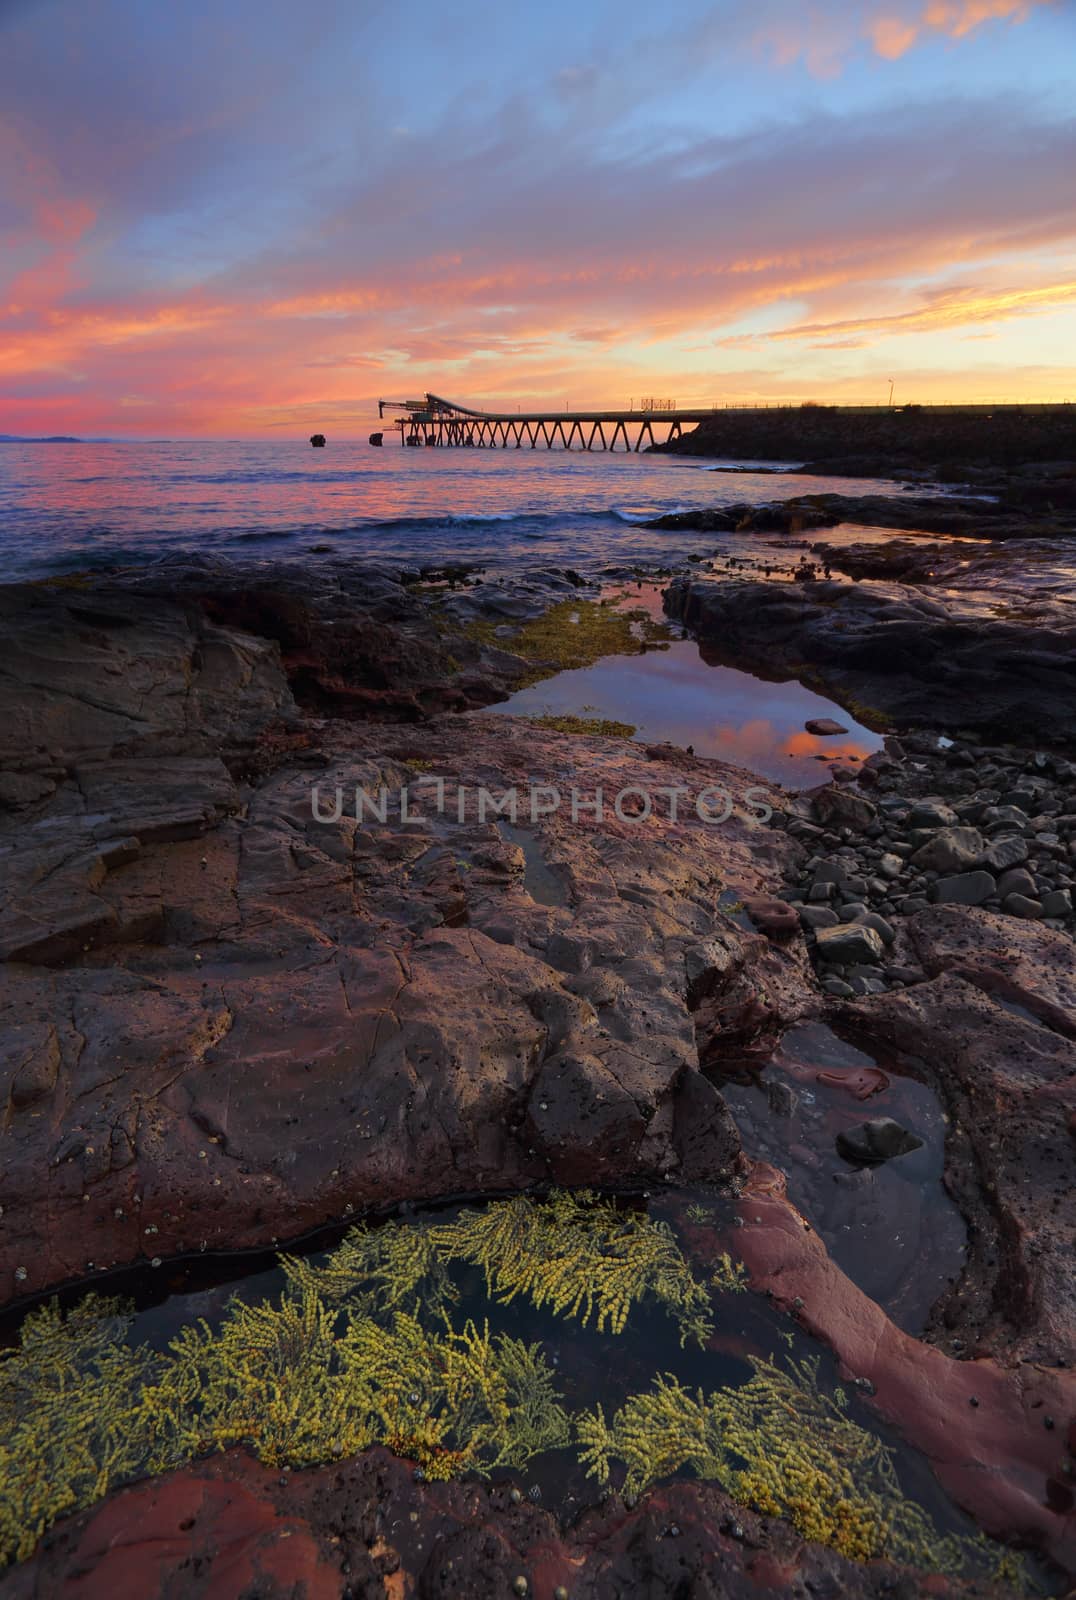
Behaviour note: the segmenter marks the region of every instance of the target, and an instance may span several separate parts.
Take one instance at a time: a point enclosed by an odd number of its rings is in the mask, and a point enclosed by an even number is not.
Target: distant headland
[[[73,436],[25,436],[0,433],[0,443],[83,443],[83,439]]]

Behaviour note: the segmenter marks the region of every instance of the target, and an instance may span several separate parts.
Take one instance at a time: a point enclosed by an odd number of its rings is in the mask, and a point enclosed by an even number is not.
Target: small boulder
[[[877,912],[868,910],[857,915],[856,919],[857,923],[872,929],[879,934],[885,944],[889,945],[895,943],[896,933],[891,924]]]
[[[836,785],[832,785],[818,791],[814,798],[815,814],[824,825],[831,827],[845,827],[857,831],[867,828],[876,818],[876,809],[871,802]]]
[[[825,961],[838,965],[850,965],[879,962],[884,952],[883,938],[875,929],[862,923],[843,923],[835,927],[817,929],[816,940],[819,954]]]
[[[912,829],[937,829],[954,825],[959,821],[955,811],[940,801],[921,800],[913,806],[906,819],[907,825]]]
[[[1029,852],[1026,840],[1019,836],[1008,835],[991,841],[983,853],[982,864],[994,872],[1002,872],[1015,867],[1027,860]]]
[[[997,891],[1003,900],[1012,893],[1034,898],[1037,891],[1036,881],[1030,871],[1021,866],[1004,872],[998,881]]]
[[[1071,916],[1073,911],[1072,891],[1068,889],[1058,888],[1045,893],[1042,898],[1043,916],[1050,918],[1065,918]]]
[[[939,879],[933,886],[933,897],[936,903],[946,904],[979,905],[996,893],[996,881],[990,873],[983,870],[978,870]],[[910,909],[907,905],[902,908],[906,911]]]
[[[814,735],[823,736],[835,736],[848,733],[848,728],[830,718],[815,718],[808,720],[805,724],[806,731]]]
[[[910,862],[921,870],[931,870],[943,873],[958,873],[968,871],[977,866],[983,855],[984,841],[978,830],[967,826],[947,826],[937,832],[913,854]]]
[[[1005,898],[1002,904],[1002,908],[1005,913],[1012,916],[1028,919],[1036,919],[1042,917],[1044,913],[1043,903],[1037,899],[1020,893],[1010,893]]]
[[[837,1152],[846,1160],[858,1165],[876,1165],[911,1152],[922,1147],[923,1141],[890,1117],[871,1119],[856,1127],[838,1133],[836,1140]]]
[[[815,905],[800,906],[799,913],[799,919],[804,926],[816,929],[835,926],[840,921],[835,911],[827,906]]]

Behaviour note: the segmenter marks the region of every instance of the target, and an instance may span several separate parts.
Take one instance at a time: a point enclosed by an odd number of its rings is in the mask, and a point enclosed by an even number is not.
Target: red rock
[[[722,889],[763,896],[797,847],[740,819],[709,828],[683,807],[678,822],[571,821],[569,805],[525,831],[530,853],[475,814],[478,786],[527,788],[532,778],[559,781],[577,755],[577,740],[503,717],[450,719],[406,730],[335,723],[314,766],[305,753],[239,789],[219,761],[98,760],[83,780],[97,807],[90,829],[70,784],[57,791],[56,856],[8,876],[5,888],[43,904],[33,872],[48,869],[52,945],[7,968],[0,1008],[0,1065],[13,1089],[1,1186],[0,1287],[11,1293],[17,1266],[25,1293],[116,1263],[279,1242],[364,1205],[547,1182],[645,1182],[682,1166],[715,1181],[728,1172],[739,1141],[720,1101],[697,1123],[676,1109],[696,1086],[697,1030],[753,1050],[816,1002],[802,944],[785,951],[738,925],[717,905]],[[331,812],[332,792],[415,786],[428,766],[467,786],[469,820],[427,806],[414,822],[318,822],[311,813],[313,783]],[[714,783],[715,764],[647,762],[633,746],[605,741],[590,754],[587,783],[607,788]],[[106,850],[108,838],[129,838],[157,779],[186,773],[201,785],[199,834],[187,840],[160,829],[134,851]],[[108,936],[83,930],[62,949],[58,931],[92,904],[108,919]],[[711,993],[697,1013],[693,985]],[[726,768],[729,787],[750,781]]]
[[[752,1289],[771,1293],[779,1306],[795,1309],[799,1322],[834,1350],[848,1379],[867,1379],[876,1391],[864,1400],[929,1459],[945,1490],[993,1535],[1040,1542],[1065,1569],[1076,1570],[1076,1518],[1049,1509],[1046,1481],[1061,1471],[1063,1451],[1058,1432],[1044,1429],[1041,1418],[1047,1414],[1068,1417],[1076,1406],[1076,1371],[1023,1366],[1007,1370],[992,1360],[956,1361],[898,1329],[831,1261],[823,1243],[786,1198],[783,1174],[761,1163],[751,1170],[741,1206],[747,1225],[737,1230],[735,1244],[749,1271]]]
[[[656,1487],[628,1511],[617,1495],[562,1529],[551,1514],[526,1500],[513,1505],[506,1488],[476,1483],[415,1484],[410,1465],[377,1449],[333,1466],[277,1474],[236,1452],[121,1492],[105,1504],[57,1526],[32,1558],[4,1575],[5,1596],[18,1600],[236,1600],[240,1595],[276,1600],[337,1600],[345,1594],[388,1600],[465,1600],[512,1595],[516,1578],[525,1577],[530,1595],[547,1599],[562,1584],[575,1600],[673,1600],[688,1593],[737,1600],[781,1600],[799,1583],[812,1592],[863,1600],[892,1594],[1003,1597],[1002,1590],[919,1574],[882,1562],[859,1565],[797,1536],[779,1519],[761,1517],[730,1501],[716,1485],[685,1481]]]
[[[340,1578],[337,1564],[329,1560],[303,1519],[282,1513],[263,1491],[264,1469],[243,1474],[253,1481],[207,1474],[174,1474],[118,1493],[86,1519],[61,1587],[64,1596],[102,1598],[196,1596],[201,1600],[229,1600],[253,1588],[267,1599],[301,1593],[305,1600],[340,1600]]]
[[[750,897],[744,900],[744,909],[756,927],[769,938],[785,941],[799,934],[799,919],[795,908],[782,900],[759,897]]]
[[[876,1094],[884,1091],[889,1086],[889,1078],[885,1072],[878,1068],[862,1067],[864,1068],[824,1069],[816,1072],[815,1077],[817,1082],[846,1091],[858,1100],[865,1100]]]

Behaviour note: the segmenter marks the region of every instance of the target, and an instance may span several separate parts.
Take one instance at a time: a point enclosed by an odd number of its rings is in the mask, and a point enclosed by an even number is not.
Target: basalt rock
[[[1059,743],[1076,739],[1076,626],[1067,607],[1027,605],[1015,615],[998,614],[948,591],[944,597],[890,582],[848,583],[808,580],[774,582],[686,577],[675,580],[666,593],[666,608],[703,642],[719,644],[724,658],[770,674],[803,675],[809,663],[811,680],[866,719],[879,716],[920,727],[973,729],[1001,737]]]
[[[686,1166],[716,1182],[728,1176],[739,1142],[719,1096],[706,1106],[708,1136],[677,1108],[697,1072],[696,1025],[743,1049],[816,1004],[801,938],[779,948],[720,909],[721,895],[771,897],[796,846],[741,816],[715,828],[688,814],[640,824],[569,814],[568,790],[582,766],[596,788],[722,783],[736,793],[755,780],[714,763],[662,763],[622,740],[571,738],[500,717],[444,720],[413,729],[339,723],[320,729],[321,745],[255,780],[235,782],[218,760],[124,759],[77,766],[33,822],[11,823],[3,932],[7,963],[0,1014],[9,1110],[1,1188],[0,1287],[8,1296],[123,1262],[270,1243],[367,1204],[555,1182],[643,1183]],[[520,795],[520,827],[477,816],[480,788]],[[563,808],[529,822],[531,783],[564,786]],[[444,815],[437,813],[434,773],[448,784]],[[411,815],[403,818],[397,792],[411,785]]]
[[[702,1600],[749,1600],[798,1592],[866,1599],[974,1596],[1003,1600],[1004,1587],[922,1574],[884,1562],[855,1563],[793,1534],[786,1524],[736,1505],[716,1485],[680,1482],[653,1489],[629,1509],[618,1496],[567,1526],[505,1484],[417,1483],[410,1465],[377,1448],[336,1465],[279,1475],[237,1451],[122,1491],[103,1505],[61,1524],[47,1536],[37,1554],[6,1577],[9,1600],[36,1600],[45,1595],[86,1600],[180,1594],[193,1600],[227,1600],[241,1594],[277,1600],[340,1600],[341,1595],[386,1596],[396,1600],[472,1600],[517,1595],[609,1600],[629,1595],[668,1600],[690,1593]]]
[[[1003,408],[992,411],[908,407],[861,413],[838,407],[804,406],[779,410],[718,412],[695,429],[658,450],[676,454],[734,459],[809,463],[814,471],[870,477],[917,469],[953,478],[977,469],[992,478],[1030,466],[1039,468],[1025,477],[1028,484],[1044,480],[1056,496],[1063,495],[1067,479],[1076,474],[1076,417],[1070,405],[1032,412]]]
[[[1076,1017],[1071,940],[1066,935],[978,910],[941,906],[918,914],[906,926],[907,937],[929,979],[905,989],[845,1004],[841,1012],[850,1038],[882,1053],[897,1044],[903,1060],[933,1085],[950,1117],[945,1182],[971,1224],[969,1256],[962,1277],[935,1309],[933,1323],[940,1336],[959,1335],[967,1344],[1011,1360],[1076,1361],[1076,1288],[1071,1270],[1071,1241],[1076,1224],[1076,1155],[1067,1125],[1076,1107]]]
[[[857,1127],[839,1132],[836,1141],[838,1152],[849,1162],[865,1165],[876,1165],[922,1148],[922,1140],[902,1127],[893,1118],[881,1117],[868,1120]]]

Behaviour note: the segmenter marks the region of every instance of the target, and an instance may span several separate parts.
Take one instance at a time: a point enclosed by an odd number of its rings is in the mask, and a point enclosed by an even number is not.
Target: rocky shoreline
[[[875,410],[804,404],[796,407],[718,411],[691,432],[656,449],[660,453],[741,461],[796,463],[795,470],[823,475],[904,479],[910,482],[966,483],[1011,495],[1015,501],[1073,506],[1076,489],[1076,408],[1066,404],[1036,407],[924,407],[915,405]]]
[[[905,544],[835,549],[822,540],[808,547],[791,579],[776,582],[739,573],[677,577],[666,593],[667,610],[720,659],[731,660],[769,677],[797,677],[819,687],[869,725],[966,733],[973,739],[1031,742],[1063,750],[1076,742],[1076,629],[1066,576],[1044,587],[1033,575],[1039,562],[1048,568],[1053,545],[1046,552],[1037,544],[1004,562],[989,543],[945,550],[908,551]],[[845,570],[853,581],[832,576]]]
[[[859,579],[677,577],[668,612],[746,666],[800,677],[809,666],[840,702],[887,712],[897,729],[884,751],[803,797],[773,792],[769,823],[742,807],[716,828],[691,811],[573,817],[565,804],[511,822],[478,813],[481,790],[624,792],[751,790],[755,776],[681,751],[480,714],[543,666],[521,645],[520,626],[599,591],[577,573],[545,569],[495,584],[343,561],[255,567],[177,559],[135,573],[0,590],[0,833],[6,1158],[0,1178],[0,1285],[9,1306],[63,1284],[191,1254],[270,1246],[369,1208],[572,1184],[631,1191],[664,1184],[713,1186],[745,1199],[738,1248],[754,1283],[828,1346],[981,1524],[1075,1571],[1076,1299],[1071,1280],[1076,1154],[1076,993],[1071,975],[1076,844],[1073,630],[1061,592],[1020,594],[1025,563],[953,566],[935,600],[932,576],[891,544],[805,554]],[[516,1593],[678,1593],[688,1573],[700,1592],[988,1593],[944,1579],[847,1562],[694,1482],[652,1490],[631,1508],[613,1500],[570,1529],[474,1485],[416,1485],[402,1463],[379,1452],[278,1478],[236,1453],[130,1489],[47,1534],[38,1554],[2,1581],[11,1594],[164,1592],[195,1570],[200,1593],[228,1593],[230,1559],[259,1592],[449,1594]],[[744,1143],[719,1089],[724,1073],[763,1070],[789,1027],[814,1018],[933,1086],[947,1115],[946,1182],[970,1230],[964,1271],[934,1307],[923,1341],[908,1338],[834,1265],[769,1168]],[[318,796],[386,793],[384,817],[314,814]]]

